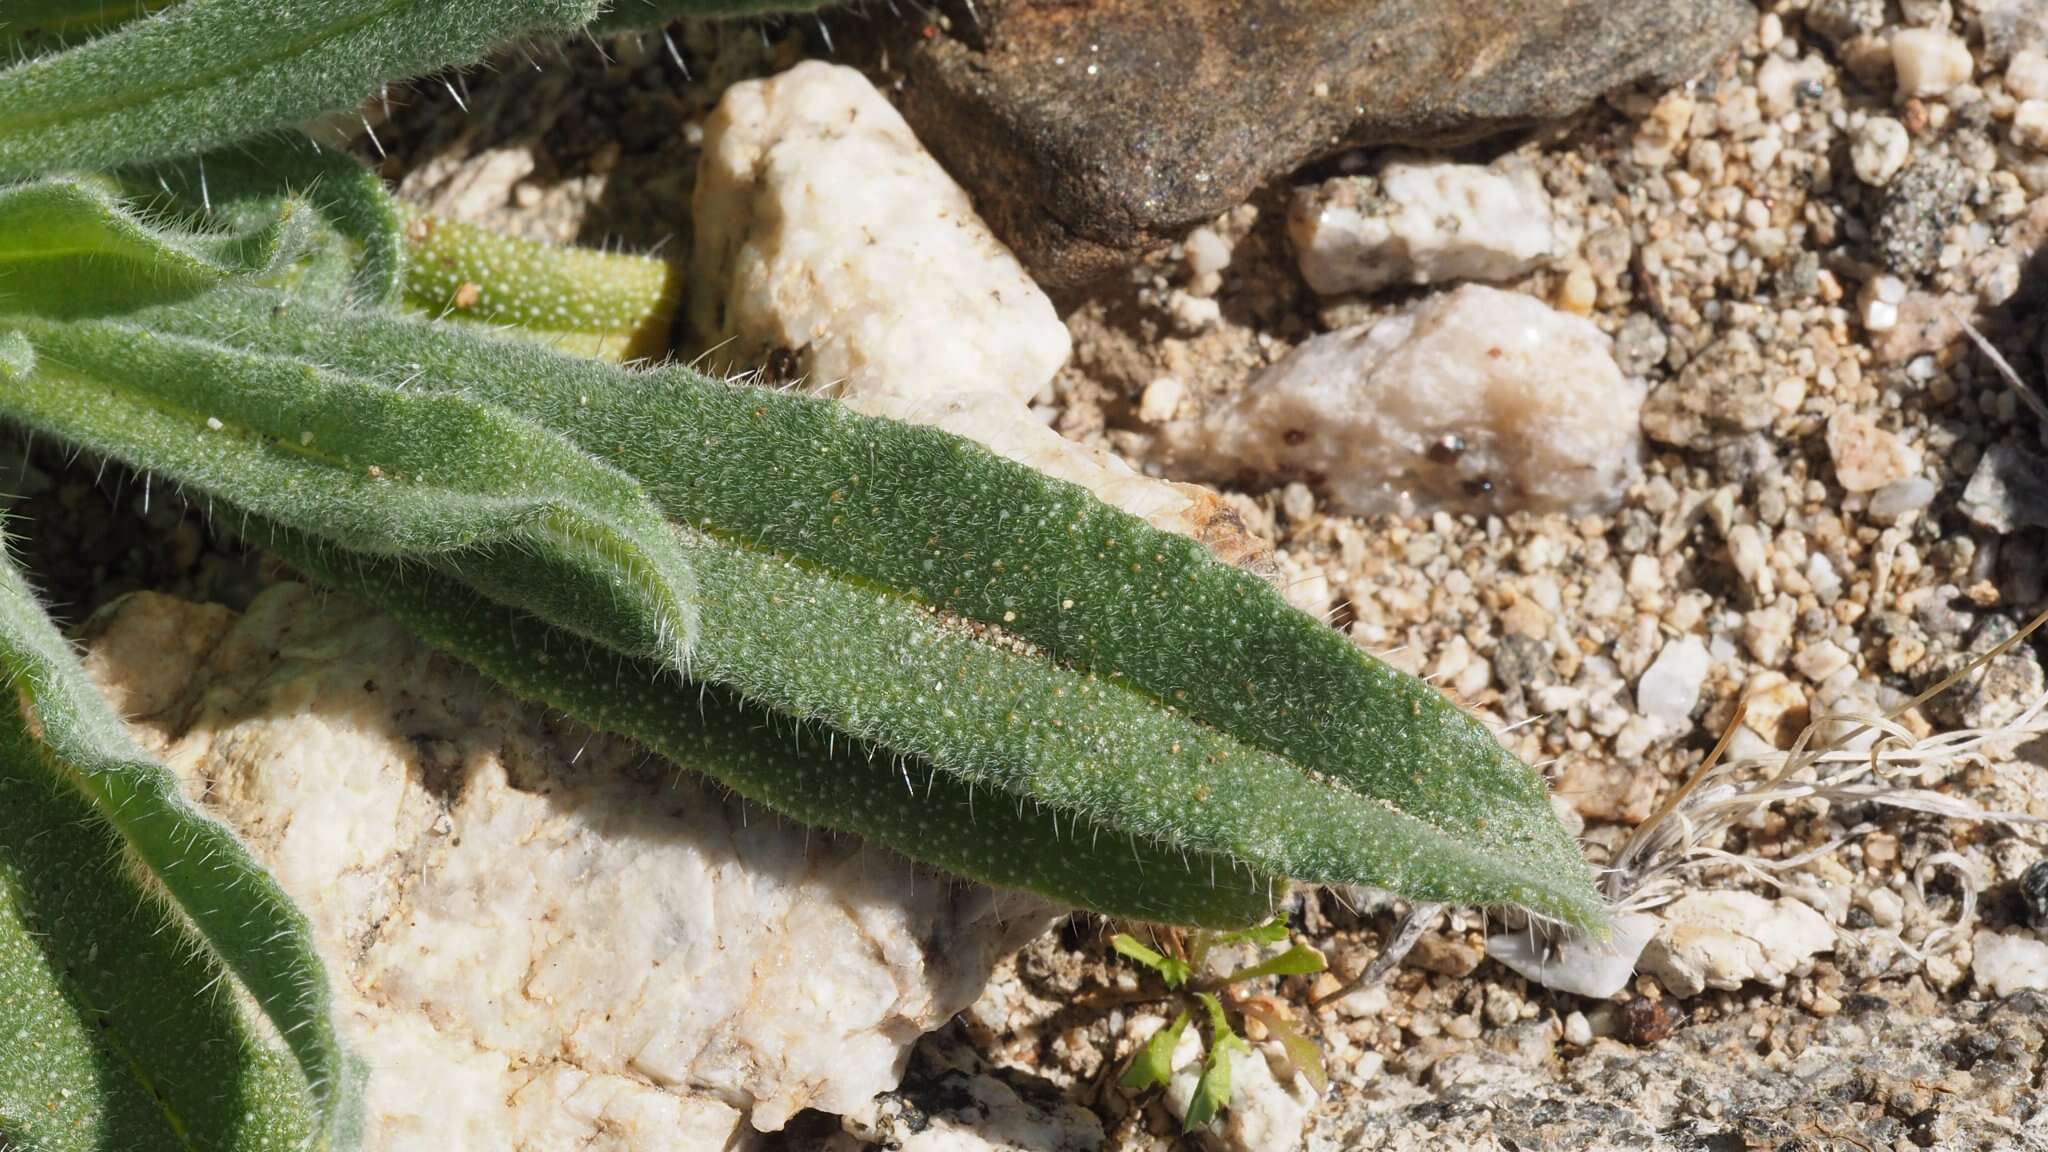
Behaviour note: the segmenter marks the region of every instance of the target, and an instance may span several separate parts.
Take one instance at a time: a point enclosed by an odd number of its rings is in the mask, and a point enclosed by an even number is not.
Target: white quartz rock
[[[1751,893],[1735,891],[1700,891],[1687,894],[1658,912],[1662,925],[1641,954],[1641,968],[1679,997],[1693,996],[1707,988],[1734,990],[1751,980],[1782,988],[1787,977],[1797,973],[1815,954],[1833,949],[1835,932],[1822,915],[1798,900],[1784,898],[1773,900]]]
[[[1525,296],[1468,284],[1380,322],[1315,336],[1261,374],[1236,401],[1196,423],[1169,427],[1166,446],[1170,464],[1186,473],[1225,479],[1249,471],[1279,481],[1317,475],[1338,512],[1411,514],[1438,508],[1507,511],[1591,510],[1612,505],[1638,470],[1643,383],[1624,377],[1611,356],[1609,339],[1593,325]]]
[[[749,368],[779,348],[795,352],[813,380],[842,387],[845,395],[918,394],[960,382],[1027,402],[1048,382],[1070,353],[1070,338],[1048,299],[978,217],[968,196],[923,149],[903,119],[857,69],[812,61],[775,76],[732,86],[708,120],[693,202],[692,319],[705,345]]]
[[[1710,655],[1705,644],[1697,636],[1683,636],[1667,642],[1655,660],[1637,681],[1636,693],[1637,711],[1656,726],[1661,736],[1681,735],[1692,730],[1691,715],[1711,667]]]
[[[847,1111],[896,1084],[913,1041],[972,1002],[1001,955],[1049,921],[1042,904],[932,875],[891,854],[784,822],[641,752],[510,698],[353,602],[288,583],[264,591],[238,621],[216,609],[148,594],[128,598],[97,622],[89,667],[206,808],[236,829],[310,917],[334,982],[345,1039],[368,1063],[369,1150],[717,1148],[744,1138],[744,1124],[774,1130],[800,1108]]]
[[[1261,551],[1213,492],[1143,476],[1107,452],[1066,441],[1031,413],[1028,404],[1048,386],[1070,352],[1070,338],[1051,303],[975,212],[969,197],[922,148],[903,119],[858,70],[815,61],[728,89],[706,127],[694,198],[691,317],[697,336],[717,362],[745,370],[787,353],[808,383],[867,414],[943,427],[1017,461],[1088,488],[1099,497],[1164,529],[1196,537],[1230,561]]]
[[[1317,1097],[1303,1075],[1295,1074],[1292,1085],[1283,1085],[1272,1071],[1268,1057],[1255,1048],[1249,1051],[1240,1048],[1231,1052],[1231,1093],[1229,1104],[1212,1126],[1200,1133],[1202,1145],[1217,1152],[1296,1152],[1302,1145],[1307,1116]],[[1202,1072],[1205,1049],[1195,1026],[1188,1027],[1171,1061],[1174,1071],[1163,1096],[1168,1110],[1178,1120],[1184,1120]]]
[[[1977,985],[2002,998],[2027,990],[2048,992],[2048,942],[2018,933],[2001,933],[1979,929],[1973,937],[1971,972]]]
[[[1499,168],[1430,160],[1392,161],[1375,177],[1340,177],[1297,191],[1287,222],[1305,280],[1318,293],[1369,291],[1395,284],[1422,284],[1461,280],[1503,281],[1532,270],[1550,255],[1554,244],[1551,200],[1533,170]]]
[[[1849,492],[1871,492],[1918,473],[1922,465],[1920,454],[1897,435],[1882,428],[1874,420],[1845,408],[1837,409],[1827,425],[1825,439],[1836,470],[1837,480]]]
[[[1552,989],[1595,999],[1607,999],[1625,988],[1635,972],[1638,958],[1660,922],[1646,913],[1614,916],[1609,939],[1601,942],[1576,934],[1546,940],[1531,929],[1502,931],[1487,938],[1486,954],[1526,978]]]

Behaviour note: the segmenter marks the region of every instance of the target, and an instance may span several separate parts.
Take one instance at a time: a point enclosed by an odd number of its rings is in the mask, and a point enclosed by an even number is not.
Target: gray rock
[[[914,1049],[907,1074],[898,1090],[878,1096],[872,1114],[846,1117],[844,1130],[864,1145],[909,1152],[1100,1152],[1106,1137],[1097,1115],[1067,1098],[1057,1084],[1015,1069],[994,1067],[973,1049],[955,1026],[926,1036]],[[849,1147],[843,1140],[830,1147]]]
[[[2022,446],[2017,440],[2009,439],[1991,447],[1983,454],[1959,502],[1959,507],[1977,526],[2003,534],[2025,527],[2048,526],[2048,459]]]
[[[1642,411],[1643,432],[1652,440],[1687,449],[1709,449],[1727,440],[1768,429],[1779,411],[1771,396],[1771,383],[1760,348],[1748,332],[1734,331],[1720,337],[1687,363],[1678,378],[1660,384],[1649,393]]]
[[[1906,990],[1897,1001],[1866,993],[1847,996],[1841,1012],[1800,1031],[1795,1042],[1768,1011],[1739,1012],[1679,1028],[1666,1040],[1641,1050],[1598,1037],[1589,1049],[1533,1070],[1510,1054],[1478,1049],[1461,1073],[1455,1099],[1391,1082],[1374,1093],[1351,1094],[1315,1114],[1307,1143],[1310,1152],[1545,1149],[1606,1150],[1738,1148],[1777,1149],[1937,1147],[1956,1152],[2019,1148],[2048,1116],[2048,1104],[2026,1086],[2036,1083],[2043,1065],[2042,1019],[2048,1012],[2048,995],[2031,991],[1988,1003],[1943,1003]],[[1761,1044],[1755,1037],[1775,1028],[1776,1043]]]
[[[2027,910],[2030,924],[2038,931],[2048,932],[2048,860],[2038,860],[2027,869],[2020,882],[2021,898]]]
[[[1457,143],[1573,113],[1601,94],[1638,82],[1668,83],[1697,73],[1756,22],[1755,8],[1743,0],[1437,0],[1392,0],[1364,5],[1347,0],[1195,0],[1170,6],[1135,0],[987,0],[930,39],[923,21],[907,21],[897,55],[907,63],[902,108],[920,138],[974,196],[980,211],[1048,288],[1076,287],[1128,262],[1142,251],[1244,200],[1253,190],[1311,160],[1360,145]]]
[[[1837,44],[1882,29],[1885,19],[1885,5],[1883,0],[1815,0],[1805,15],[1805,23],[1809,29],[1826,40]]]
[[[1931,157],[1910,164],[1886,185],[1873,235],[1878,257],[1886,269],[1904,278],[1923,278],[1935,272],[1945,233],[1960,217],[1971,190],[1971,180],[1959,165],[1945,158]]]

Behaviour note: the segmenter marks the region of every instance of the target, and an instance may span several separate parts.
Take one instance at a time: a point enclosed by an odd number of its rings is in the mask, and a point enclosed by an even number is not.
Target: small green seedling
[[[1173,1076],[1173,1055],[1196,1014],[1208,1021],[1208,1038],[1203,1066],[1183,1121],[1189,1133],[1207,1127],[1230,1104],[1232,1054],[1252,1051],[1232,1019],[1255,1022],[1285,1049],[1289,1059],[1320,1093],[1328,1083],[1319,1047],[1299,1030],[1279,1002],[1255,991],[1256,983],[1265,979],[1322,972],[1328,965],[1320,950],[1300,944],[1214,980],[1196,977],[1215,947],[1246,943],[1261,946],[1286,942],[1289,934],[1285,921],[1275,920],[1253,928],[1229,932],[1162,933],[1163,953],[1122,932],[1110,939],[1114,951],[1156,972],[1167,989],[1167,998],[1182,1005],[1171,1023],[1157,1032],[1139,1050],[1118,1083],[1132,1094],[1167,1085]]]

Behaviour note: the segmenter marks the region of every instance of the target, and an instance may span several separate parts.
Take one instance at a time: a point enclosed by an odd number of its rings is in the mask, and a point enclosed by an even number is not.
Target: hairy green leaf
[[[283,555],[316,579],[376,604],[421,638],[473,665],[514,693],[559,709],[594,727],[630,737],[671,760],[803,823],[852,834],[963,876],[1000,887],[1032,891],[1107,915],[1148,921],[1233,926],[1267,915],[1277,894],[1269,880],[1242,875],[1219,863],[1138,840],[994,789],[977,790],[929,767],[816,726],[776,717],[721,687],[681,685],[649,664],[629,660],[555,630],[522,612],[485,600],[446,575],[336,550],[287,530],[263,534]]]
[[[811,398],[726,386],[679,369],[635,374],[405,320],[278,307],[259,294],[228,294],[203,307],[153,312],[146,322],[194,335],[471,396],[522,413],[631,473],[674,520],[691,528],[702,630],[693,671],[771,705],[1144,838],[1242,861],[1258,872],[1391,888],[1418,899],[1521,905],[1581,926],[1605,920],[1576,846],[1554,819],[1541,779],[1427,685],[1374,661],[1250,576],[1059,483],[941,432],[864,418]]]
[[[436,317],[473,321],[526,335],[567,353],[615,362],[657,358],[666,351],[682,280],[675,266],[656,258],[539,243],[424,214],[414,214],[407,223],[408,255],[405,279],[406,303]]]
[[[310,207],[319,224],[287,268],[273,269],[264,282],[325,303],[376,305],[397,303],[405,268],[403,225],[398,204],[385,191],[381,179],[350,156],[321,147],[299,132],[268,133],[233,146],[168,162],[124,169],[115,174],[132,203],[191,228],[251,232],[301,207]]]
[[[243,226],[212,230],[180,227],[172,221],[152,220],[131,210],[102,184],[78,179],[54,179],[0,188],[0,311],[26,311],[52,315],[85,315],[113,312],[199,293],[234,277],[256,277],[274,271],[303,245],[309,212],[303,204],[285,200],[259,219],[237,222]]]
[[[599,34],[656,26],[675,19],[782,14],[813,11],[831,4],[834,0],[613,0],[591,29]]]
[[[8,61],[52,51],[96,35],[170,5],[178,0],[10,0],[0,8],[0,60]]]
[[[578,28],[599,14],[600,0],[277,0],[188,0],[72,48],[31,59],[0,72],[0,179],[161,160],[209,148],[353,106],[392,80],[474,60],[488,49],[518,36]]]
[[[489,595],[527,608],[551,624],[678,669],[685,667],[696,628],[695,580],[678,536],[633,481],[534,423],[456,393],[389,386],[329,372],[294,359],[251,353],[111,322],[43,323],[24,318],[15,324],[35,350],[30,372],[0,372],[7,408],[31,425],[108,455],[150,461],[149,467],[231,500],[244,512],[279,520],[355,551],[423,559],[455,570]]]
[[[1177,1015],[1171,1024],[1154,1033],[1136,1055],[1131,1066],[1120,1079],[1119,1085],[1130,1092],[1140,1092],[1154,1086],[1163,1086],[1170,1082],[1173,1070],[1171,1060],[1190,1021],[1189,1013],[1183,1011]]]
[[[316,1136],[322,1146],[352,1140],[352,1076],[333,1030],[324,973],[304,918],[226,828],[199,814],[181,798],[175,779],[136,748],[94,691],[13,566],[0,562],[0,665],[16,693],[19,707],[0,711],[0,989],[0,1017],[33,1011],[36,1021],[0,1035],[0,1141],[33,1148],[116,1147],[295,1148]],[[207,990],[235,979],[281,1035],[291,1060],[242,1020],[237,996]],[[67,1087],[83,1080],[87,1090],[66,1096]]]

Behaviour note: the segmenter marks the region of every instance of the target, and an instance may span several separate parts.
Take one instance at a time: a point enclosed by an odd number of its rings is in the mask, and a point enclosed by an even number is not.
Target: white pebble
[[[1637,471],[1644,382],[1624,377],[1612,358],[1610,340],[1588,321],[1559,312],[1530,297],[1475,285],[1438,295],[1379,322],[1315,336],[1261,374],[1235,402],[1176,434],[1168,446],[1178,468],[1226,479],[1248,470],[1281,480],[1318,473],[1335,510],[1356,514],[1452,507],[1498,510],[1588,510],[1612,505]]]
[[[1501,281],[1529,272],[1550,254],[1553,242],[1551,200],[1536,175],[1527,169],[1506,173],[1487,167],[1435,161],[1394,161],[1374,177],[1341,177],[1298,192],[1287,224],[1305,280],[1319,294],[1370,291],[1395,284],[1421,284],[1460,280]]]
[[[1202,227],[1190,232],[1183,242],[1183,254],[1191,276],[1189,291],[1199,296],[1211,296],[1220,288],[1222,271],[1229,266],[1232,255],[1232,246],[1212,228]]]
[[[1850,154],[1853,168],[1859,180],[1871,186],[1884,186],[1900,171],[1908,159],[1911,144],[1909,132],[1898,120],[1884,116],[1871,116],[1852,135]]]
[[[2000,933],[1980,929],[1974,935],[1971,974],[1979,986],[2002,998],[2027,990],[2048,991],[2048,942],[2014,933]]]
[[[1897,32],[1892,39],[1892,56],[1899,92],[1906,96],[1938,96],[1969,80],[1972,76],[1974,61],[1965,41],[1943,30],[1917,28]]]
[[[1885,929],[1894,929],[1903,925],[1904,903],[1900,895],[1886,888],[1874,888],[1864,898],[1864,902],[1870,913],[1875,926]]]
[[[1755,526],[1750,524],[1739,524],[1730,529],[1727,537],[1733,566],[1745,582],[1762,590],[1768,579],[1768,553],[1761,534]]]
[[[1875,519],[1892,520],[1927,507],[1932,501],[1936,491],[1934,483],[1924,477],[1914,476],[1888,484],[1873,493],[1868,508],[1870,515]]]
[[[1917,473],[1921,466],[1920,454],[1892,433],[1883,429],[1868,417],[1842,407],[1831,417],[1826,432],[1826,440],[1834,465],[1838,482],[1849,492],[1870,492]]]
[[[1711,659],[1704,643],[1697,636],[1685,636],[1667,641],[1656,659],[1638,680],[1636,690],[1637,711],[1670,735],[1684,734],[1692,728],[1691,715],[1710,669]]]
[[[1567,1043],[1577,1047],[1588,1047],[1594,1039],[1590,1023],[1582,1012],[1574,1011],[1566,1016],[1563,1023],[1563,1038]]]
[[[1880,275],[1866,282],[1858,297],[1859,308],[1863,325],[1871,334],[1888,331],[1896,327],[1899,316],[1899,306],[1906,296],[1907,288],[1902,279],[1891,275]]]
[[[1626,986],[1635,971],[1637,959],[1659,924],[1655,917],[1642,914],[1626,914],[1614,916],[1608,941],[1599,942],[1575,935],[1546,940],[1529,929],[1504,931],[1487,937],[1486,954],[1522,976],[1554,990],[1599,999],[1609,998]]]
[[[1774,120],[1798,108],[1802,91],[1809,85],[1823,83],[1830,71],[1826,63],[1818,57],[1808,57],[1795,61],[1773,54],[1759,68],[1756,75],[1756,86],[1765,114]]]
[[[1853,659],[1851,655],[1832,640],[1824,638],[1802,649],[1792,657],[1793,667],[1809,680],[1817,684],[1829,679],[1842,669],[1850,665]]]
[[[1772,900],[1752,893],[1735,891],[1695,891],[1680,898],[1657,914],[1664,924],[1643,952],[1641,968],[1678,997],[1691,997],[1708,988],[1732,991],[1753,980],[1779,988],[1817,953],[1833,949],[1835,932],[1822,915],[1798,900],[1787,898]]]
[[[1150,424],[1162,424],[1172,419],[1185,395],[1185,386],[1176,377],[1162,376],[1151,381],[1144,390],[1139,404],[1138,417],[1142,422]]]
[[[2014,98],[2022,101],[2048,98],[2048,54],[2038,48],[2017,52],[2008,63],[2005,73],[2005,90]]]
[[[1049,300],[981,221],[967,195],[926,152],[894,107],[855,69],[809,61],[777,76],[732,86],[709,119],[694,197],[693,319],[703,343],[751,367],[777,347],[800,351],[804,371],[819,384],[843,380],[845,395],[918,395],[938,376],[1029,402],[1067,359],[1071,339]]]
[[[2013,143],[2037,152],[2048,152],[2048,99],[2030,99],[2019,105],[2012,119],[2010,132]]]

